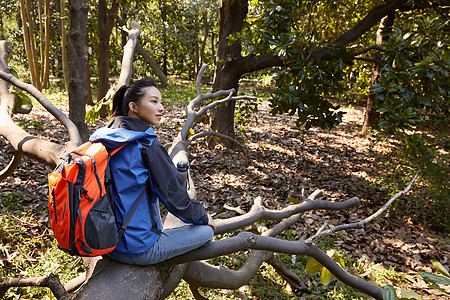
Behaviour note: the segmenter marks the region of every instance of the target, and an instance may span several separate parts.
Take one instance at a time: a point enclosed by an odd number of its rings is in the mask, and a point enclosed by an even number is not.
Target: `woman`
[[[122,149],[112,156],[110,163],[113,182],[113,193],[117,226],[121,226],[141,193],[145,193],[115,250],[107,255],[118,261],[131,264],[146,265],[157,263],[197,248],[211,241],[214,234],[215,224],[202,205],[194,199],[190,199],[185,188],[185,184],[165,149],[158,140],[151,126],[159,125],[164,111],[161,94],[154,80],[150,78],[144,78],[121,88],[117,91],[113,99],[113,119],[107,126],[96,131],[90,138],[91,142],[102,142],[107,148],[114,149],[121,145],[126,144]],[[185,222],[193,224],[171,229],[163,230],[159,210],[159,202],[163,203],[167,210]]]

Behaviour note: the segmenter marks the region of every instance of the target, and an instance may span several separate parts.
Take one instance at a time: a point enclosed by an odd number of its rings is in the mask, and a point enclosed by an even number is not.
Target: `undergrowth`
[[[64,283],[75,277],[85,270],[80,261],[58,249],[58,247],[47,227],[45,223],[40,223],[32,214],[28,212],[28,209],[23,203],[21,194],[13,193],[4,193],[0,195],[0,236],[1,280],[15,278],[44,277],[52,273],[59,276],[60,280]],[[49,289],[38,287],[26,287],[22,288],[10,288],[3,299],[51,299],[53,296]]]

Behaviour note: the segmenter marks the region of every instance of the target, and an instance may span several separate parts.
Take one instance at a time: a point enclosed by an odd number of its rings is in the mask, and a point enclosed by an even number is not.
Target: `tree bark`
[[[32,50],[32,45],[31,43],[35,40],[32,40],[30,36],[29,23],[27,11],[26,4],[24,0],[20,0],[20,8],[22,24],[23,34],[26,54],[30,70],[31,79],[33,84],[39,89],[38,80],[39,82],[38,77],[37,70],[35,69],[35,65],[32,58],[33,57]]]
[[[88,140],[89,136],[88,128],[85,122],[85,114],[86,112],[85,105],[88,94],[86,89],[88,52],[87,45],[87,16],[89,5],[87,0],[69,0],[69,13],[70,25],[67,43],[68,50],[69,70],[69,76],[70,80],[69,85],[69,118],[74,122],[78,129],[83,142]]]
[[[145,61],[150,67],[161,82],[161,86],[163,87],[167,87],[169,85],[167,77],[160,68],[156,61],[144,48],[141,43],[138,42],[136,46],[136,52],[140,54]]]
[[[66,91],[69,91],[69,65],[67,51],[67,32],[65,27],[66,21],[65,23],[66,13],[65,15],[66,7],[65,9],[66,0],[59,0],[60,2],[61,25],[61,48],[62,64],[63,74]]]
[[[98,83],[97,102],[104,98],[108,91],[110,87],[109,82],[109,69],[111,57],[110,54],[110,38],[115,21],[118,9],[118,1],[112,1],[111,9],[108,9],[106,0],[99,0],[98,5],[98,36],[99,38],[97,54],[98,70]]]
[[[44,59],[42,63],[43,65],[43,88],[49,89],[49,81],[50,65],[49,61],[50,43],[50,5],[49,0],[45,0],[44,14],[45,22],[45,27],[44,31],[45,37],[45,48],[40,50],[45,53],[44,55]]]
[[[378,78],[380,75],[382,66],[374,62],[372,69],[370,84],[370,88],[367,99],[366,104],[366,108],[363,125],[361,132],[361,134],[366,135],[370,129],[376,126],[379,114],[376,110],[375,103],[375,95],[373,92],[373,86],[378,82]],[[392,28],[393,22],[395,17],[392,13],[382,19],[379,27],[377,31],[376,44],[381,45],[386,38],[387,34]],[[377,56],[374,58],[380,62],[379,55],[375,54]]]
[[[144,266],[128,265],[116,262],[104,256],[96,265],[93,276],[76,296],[73,300],[89,300],[94,299],[98,300],[121,299],[145,300],[154,299],[164,299],[174,290],[181,280],[187,265],[172,266],[164,263],[148,266]]]
[[[167,5],[166,0],[159,0],[158,2],[158,6],[160,10],[161,15],[162,31],[162,38],[163,42],[162,49],[162,70],[165,76],[169,75],[168,74],[167,62],[168,58],[167,49],[168,40],[166,24],[167,22]]]
[[[241,46],[238,42],[228,45],[228,36],[241,31],[244,19],[248,11],[248,1],[244,0],[240,1],[222,0],[219,10],[219,29],[218,48],[216,57],[215,76],[213,84],[213,91],[225,90],[234,88],[236,94],[238,89],[238,82],[243,73],[239,64],[241,57]],[[215,107],[212,111],[213,119],[211,125],[211,129],[220,133],[233,137],[234,135],[234,115],[235,101],[232,101],[222,106]],[[211,139],[210,146],[214,145],[214,139]]]

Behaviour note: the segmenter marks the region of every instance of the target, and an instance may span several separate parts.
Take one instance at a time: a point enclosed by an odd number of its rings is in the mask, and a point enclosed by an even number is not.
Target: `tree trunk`
[[[49,89],[49,81],[50,65],[49,61],[50,35],[50,5],[49,0],[45,0],[44,14],[45,22],[45,49],[40,49],[45,53],[44,55],[44,59],[42,63],[43,65],[43,88]]]
[[[162,87],[166,87],[170,84],[168,84],[168,80],[164,73],[163,72],[159,67],[159,66],[153,57],[146,51],[139,41],[136,46],[136,52],[140,54],[145,61],[150,67],[161,82]]]
[[[88,94],[86,89],[87,75],[87,61],[88,57],[87,40],[87,28],[88,0],[69,0],[69,12],[70,26],[67,44],[69,67],[69,74],[70,80],[68,93],[69,95],[69,117],[77,127],[80,133],[81,138],[83,142],[88,140],[89,136],[88,128],[85,122],[85,105]]]
[[[161,15],[161,23],[163,24],[162,35],[163,44],[162,49],[162,64],[161,64],[164,75],[166,76],[168,75],[167,60],[168,59],[167,50],[168,39],[167,34],[167,29],[165,24],[167,24],[167,7],[166,0],[159,0],[158,3]]]
[[[107,4],[107,0],[99,0],[98,5],[98,35],[99,37],[97,58],[98,64],[98,83],[97,102],[104,98],[108,91],[110,87],[109,82],[109,67],[111,58],[110,53],[110,38],[114,24],[117,13],[118,7],[117,1],[112,1],[112,7],[108,10]]]
[[[362,129],[361,134],[366,135],[370,129],[376,126],[380,114],[376,111],[375,102],[375,96],[372,90],[373,85],[377,83],[381,70],[382,66],[376,63],[372,66],[372,72],[370,84],[370,88],[368,96],[366,103],[366,108],[363,125]],[[394,19],[394,14],[390,14],[381,20],[377,33],[376,41],[377,45],[381,45],[386,38],[387,34],[392,28],[393,23]],[[375,58],[379,60],[379,56]]]
[[[34,39],[32,27],[31,13],[29,12],[30,8],[29,1],[25,3],[24,0],[20,0],[20,8],[22,23],[24,41],[26,54],[30,70],[31,78],[33,85],[39,90],[41,90],[39,75],[36,60],[35,54]]]
[[[65,20],[66,16],[65,13],[66,9],[65,8],[66,0],[59,0],[60,2],[61,25],[61,42],[62,60],[62,64],[63,74],[65,85],[66,91],[70,90],[69,89],[69,66],[67,54],[67,37],[65,25]]]
[[[116,262],[106,257],[96,264],[94,271],[95,276],[91,277],[87,283],[80,292],[76,296],[73,300],[87,300],[94,299],[98,300],[121,299],[146,300],[165,299],[177,286],[183,277],[186,265],[171,266],[163,263],[147,266],[128,265]]]
[[[237,91],[238,87],[238,82],[243,73],[240,65],[241,53],[241,46],[238,42],[228,45],[228,35],[238,33],[242,28],[244,19],[248,11],[248,1],[243,1],[222,0],[219,12],[219,31],[218,48],[216,57],[215,76],[213,86],[213,91],[230,89],[233,88]],[[220,133],[233,137],[234,135],[234,117],[235,101],[231,101],[225,105],[214,108],[212,112],[213,117],[211,129]],[[211,139],[210,147],[214,145],[213,139]]]

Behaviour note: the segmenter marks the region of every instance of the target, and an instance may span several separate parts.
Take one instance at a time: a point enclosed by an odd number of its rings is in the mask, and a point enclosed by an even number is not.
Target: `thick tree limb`
[[[15,170],[23,157],[23,153],[20,151],[15,150],[13,158],[10,162],[1,172],[0,170],[0,182],[11,175]]]
[[[59,277],[53,274],[48,275],[50,276],[44,277],[22,278],[17,278],[5,280],[0,283],[0,297],[3,297],[7,291],[11,287],[24,287],[33,286],[46,287],[50,288],[54,295],[58,300],[67,300],[71,299],[71,298],[64,288],[59,279]]]
[[[372,221],[378,217],[388,209],[389,207],[396,199],[405,194],[410,190],[418,176],[420,172],[417,172],[413,178],[406,187],[405,189],[397,193],[393,196],[376,212],[370,216],[363,220],[359,222],[348,224],[340,225],[324,231],[321,230],[313,236],[304,241],[309,244],[314,242],[326,236],[331,235],[339,231],[353,229],[360,229],[364,227],[368,223]]]
[[[159,79],[160,80],[163,87],[167,87],[168,85],[168,80],[166,76],[159,67],[159,66],[155,60],[152,56],[152,55],[147,52],[142,45],[138,40],[136,44],[136,49],[135,47],[136,52],[140,54],[149,65],[151,67],[155,74]],[[122,26],[122,28],[126,27],[125,21],[121,19],[118,15],[116,15],[116,19],[118,23]]]
[[[13,85],[27,92],[33,96],[37,101],[43,105],[45,109],[49,112],[59,121],[64,125],[68,131],[71,144],[75,144],[80,145],[81,141],[79,133],[74,123],[61,111],[57,108],[37,89],[33,85],[25,83],[21,81],[12,75],[0,70],[0,78]]]
[[[407,2],[407,0],[390,0],[386,4],[375,7],[361,20],[357,24],[347,31],[338,36],[334,41],[330,42],[328,46],[320,50],[310,53],[309,58],[312,59],[327,59],[330,55],[331,51],[335,45],[346,45],[356,40],[371,29],[375,25],[385,16],[404,6]],[[249,73],[271,67],[280,66],[285,66],[291,62],[295,61],[297,59],[291,58],[286,60],[285,62],[277,56],[272,53],[265,53],[258,55],[252,55],[237,58],[236,64],[240,67],[240,73],[243,74]]]
[[[263,262],[270,259],[272,256],[273,252],[256,250],[250,253],[244,265],[238,270],[232,270],[222,266],[213,266],[205,262],[190,262],[183,278],[192,286],[192,289],[196,289],[200,287],[236,289],[248,283],[257,271]],[[273,237],[278,235],[285,230],[297,222],[302,217],[303,213],[298,213],[300,214],[293,215],[277,224],[269,230],[263,231],[262,236],[269,236]],[[300,280],[295,278],[292,274],[286,271],[287,272],[282,273],[291,279],[293,285],[297,287],[300,285]],[[315,200],[321,196],[321,190],[317,190],[310,195],[306,201],[311,201]],[[284,270],[280,267],[280,273]],[[242,210],[241,212],[245,214]]]
[[[140,28],[136,21],[130,21],[130,30],[123,26],[123,30],[128,33],[128,40],[124,48],[124,52],[122,60],[122,66],[120,76],[117,84],[114,91],[116,91],[122,86],[128,84],[131,78],[132,72],[132,65],[134,53],[135,48],[137,43],[137,39],[140,33]]]
[[[257,235],[246,232],[241,232],[236,236],[225,240],[215,241],[205,246],[192,251],[180,256],[171,259],[166,262],[170,264],[175,264],[207,259],[231,253],[250,249],[259,250],[265,250],[294,255],[307,255],[314,258],[324,266],[341,281],[350,286],[354,287],[367,294],[377,299],[382,299],[383,289],[377,286],[373,285],[366,281],[351,275],[344,270],[331,258],[327,254],[323,252],[314,244],[309,245],[302,241],[288,241],[270,237]]]
[[[392,0],[386,2],[386,4],[381,5],[374,8],[360,21],[351,29],[346,32],[342,34],[332,42],[333,45],[337,45],[341,44],[345,45],[351,42],[355,41],[379,22],[382,18],[400,8],[405,5],[409,1],[405,0]]]

